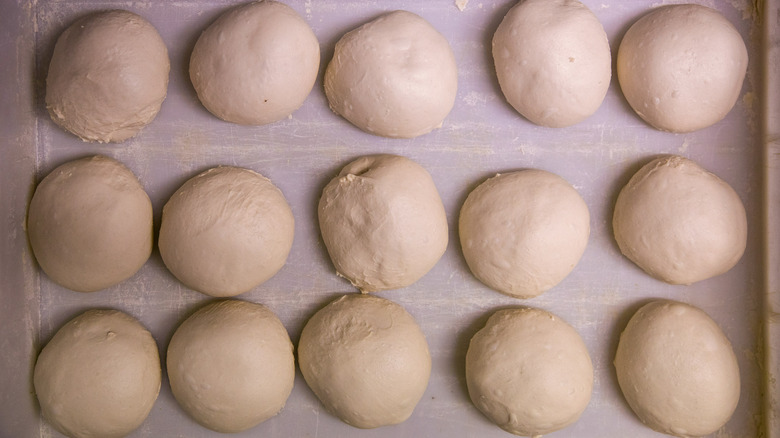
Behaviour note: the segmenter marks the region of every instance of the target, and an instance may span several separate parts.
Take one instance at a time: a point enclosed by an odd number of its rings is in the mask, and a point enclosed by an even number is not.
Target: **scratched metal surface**
[[[298,373],[293,392],[279,416],[236,436],[335,437],[508,436],[472,406],[465,386],[464,359],[469,340],[494,309],[528,304],[554,312],[574,326],[585,339],[595,367],[595,386],[590,404],[580,421],[550,437],[658,436],[635,418],[619,392],[612,362],[618,336],[631,314],[647,299],[665,296],[702,307],[718,322],[735,347],[742,379],[742,397],[733,418],[716,437],[757,437],[765,418],[762,414],[763,366],[761,329],[764,297],[764,221],[762,109],[762,15],[751,2],[705,0],[700,3],[719,9],[739,29],[749,48],[750,66],[741,97],[727,118],[714,126],[691,134],[667,134],[648,127],[627,106],[615,78],[598,113],[576,126],[559,129],[540,128],[518,116],[504,100],[496,81],[490,54],[491,35],[514,0],[470,0],[461,11],[453,0],[419,1],[287,0],[310,24],[321,43],[322,59],[319,79],[303,107],[286,120],[264,127],[242,127],[217,120],[200,105],[187,76],[189,53],[200,31],[234,2],[220,0],[150,1],[4,1],[1,15],[4,61],[0,75],[10,85],[2,88],[2,141],[0,185],[6,235],[1,251],[3,339],[0,408],[0,436],[60,436],[40,418],[29,380],[35,354],[64,322],[89,307],[120,308],[141,320],[153,333],[163,356],[172,332],[182,319],[210,299],[181,285],[165,268],[157,251],[135,277],[95,295],[72,292],[53,284],[38,269],[26,245],[23,225],[26,203],[37,181],[62,162],[96,153],[109,155],[128,165],[139,177],[153,201],[157,227],[163,203],[186,179],[209,167],[224,164],[248,167],[270,178],[286,195],[296,218],[295,242],[286,265],[274,278],[239,298],[263,303],[278,314],[296,343],[306,319],[337,295],[356,292],[345,280],[336,277],[318,233],[316,207],[320,191],[342,166],[359,155],[386,152],[408,156],[429,169],[444,201],[450,225],[450,245],[440,262],[423,279],[408,288],[380,294],[403,305],[417,319],[429,342],[434,364],[429,386],[410,420],[400,425],[365,431],[352,428],[325,411]],[[611,234],[611,212],[619,189],[638,168],[658,154],[675,153],[690,157],[732,184],[746,205],[750,222],[747,254],[728,274],[690,286],[671,286],[648,277],[620,254]],[[156,26],[168,46],[172,64],[168,94],[159,116],[136,137],[120,145],[86,144],[55,126],[43,109],[44,79],[56,36],[69,24],[88,11],[121,7],[143,15]],[[488,289],[472,277],[459,250],[456,215],[470,189],[495,172],[536,167],[557,173],[575,185],[592,212],[589,246],[574,272],[555,288],[532,300],[516,300]],[[362,132],[330,111],[322,88],[322,72],[340,35],[379,14],[392,9],[407,9],[424,17],[450,40],[459,68],[459,88],[455,107],[440,129],[414,140],[383,139]],[[219,436],[191,421],[177,405],[165,380],[155,407],[133,437],[202,437]],[[614,58],[621,37],[631,23],[659,2],[584,0],[606,27]]]

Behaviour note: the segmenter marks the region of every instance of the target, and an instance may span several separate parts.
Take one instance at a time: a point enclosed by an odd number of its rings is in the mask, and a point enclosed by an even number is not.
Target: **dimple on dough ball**
[[[206,171],[190,179],[175,192],[163,208],[158,246],[165,265],[180,281],[190,288],[208,295],[219,297],[233,296],[246,292],[269,279],[282,268],[292,247],[294,228],[293,214],[282,193],[270,180],[249,169],[227,166],[220,166]]]
[[[205,427],[223,433],[236,433],[250,428],[274,416],[282,410],[293,387],[295,370],[292,344],[286,330],[274,313],[262,305],[238,300],[226,300],[207,305],[188,317],[173,334],[167,352],[167,369],[173,394],[180,405],[192,418]]]
[[[418,164],[407,158],[394,155],[374,155],[362,157],[350,163],[324,188],[318,207],[319,224],[323,239],[338,275],[346,278],[361,291],[369,292],[406,287],[417,281],[431,269],[443,255],[448,243],[448,225],[443,205],[430,174]]]
[[[725,273],[737,263],[745,251],[747,240],[747,221],[745,209],[738,195],[727,183],[689,159],[674,155],[657,158],[641,168],[621,191],[617,200],[613,217],[613,229],[618,246],[624,255],[653,277],[672,284],[689,284]]]
[[[535,124],[550,127],[564,127],[578,123],[596,112],[605,97],[611,78],[611,54],[606,34],[600,22],[587,7],[577,0],[524,0],[515,5],[506,15],[493,36],[492,51],[500,87],[508,102],[521,114]]]
[[[312,89],[319,69],[320,55],[319,42],[308,24],[291,8],[282,3],[265,0],[235,7],[222,15],[201,34],[194,47],[189,64],[190,78],[201,102],[211,113],[223,120],[244,125],[263,125],[278,121],[288,116],[302,105]]]
[[[439,127],[454,105],[457,89],[457,68],[453,53],[446,38],[421,17],[408,11],[393,11],[377,18],[344,35],[336,45],[334,55],[325,72],[324,89],[332,110],[339,114],[361,129],[372,134],[395,138],[413,138]]]
[[[582,339],[574,328],[556,316],[540,309],[530,308],[502,309],[490,316],[485,327],[472,337],[466,356],[466,378],[469,394],[476,407],[493,422],[506,431],[517,435],[537,437],[563,428],[577,421],[589,403],[593,385],[594,371],[588,351]]]
[[[431,360],[425,337],[411,315],[399,305],[383,298],[362,294],[350,294],[341,297],[317,312],[306,324],[302,332],[298,348],[299,365],[307,384],[327,409],[349,425],[365,429],[401,423],[409,418],[426,389],[431,371]]]
[[[86,141],[102,142],[120,142],[132,137],[155,118],[166,96],[170,63],[166,46],[156,29],[142,17],[126,10],[112,10],[91,14],[75,22],[62,33],[56,43],[46,79],[46,106],[53,121],[66,130]]]
[[[619,47],[617,61],[617,73],[622,91],[631,106],[642,119],[659,130],[674,132],[690,132],[710,126],[724,118],[734,105],[740,93],[747,68],[748,56],[745,44],[735,27],[717,11],[701,5],[683,4],[658,7],[645,15],[628,29]]]
[[[620,337],[614,363],[620,387],[628,403],[642,422],[658,432],[681,437],[695,437],[708,435],[718,430],[729,420],[737,405],[740,394],[740,379],[737,361],[729,341],[718,326],[705,312],[691,305],[669,300],[655,300],[641,307],[632,317]]]
[[[135,319],[125,313],[114,310],[88,310],[65,324],[42,350],[35,365],[33,383],[43,416],[61,433],[74,438],[117,438],[126,436],[142,424],[151,410],[158,395],[161,383],[160,359],[156,344],[150,333]]]
[[[469,194],[460,212],[459,231],[464,257],[473,274],[481,281],[492,288],[508,295],[520,298],[532,298],[555,286],[573,270],[586,248],[590,231],[588,207],[575,189],[562,178],[549,172],[534,169],[501,174],[487,180]]]
[[[150,256],[153,243],[153,215],[151,201],[135,175],[120,162],[104,156],[94,156],[68,162],[56,168],[39,183],[30,202],[27,221],[28,238],[37,262],[50,279],[62,286],[78,292],[94,292],[116,284],[134,275]]]

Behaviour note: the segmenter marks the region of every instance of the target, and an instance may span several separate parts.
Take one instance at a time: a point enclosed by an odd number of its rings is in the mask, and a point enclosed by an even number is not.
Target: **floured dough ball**
[[[266,0],[242,5],[223,14],[201,34],[192,52],[189,68],[191,80],[201,102],[214,115],[225,121],[246,125],[263,125],[278,121],[288,116],[301,106],[313,87],[319,69],[320,53],[318,40],[309,26],[293,9],[282,3]]]
[[[95,156],[68,162],[56,168],[39,183],[29,205],[27,224],[28,237],[37,262],[50,279],[62,286],[78,292],[94,292],[116,284],[134,275],[150,256],[153,243],[153,215],[151,201],[135,175],[121,163],[105,156]]]
[[[135,135],[155,118],[166,96],[170,63],[166,46],[154,27],[142,17],[125,10],[112,10],[91,14],[75,22],[62,33],[56,43],[48,71],[45,103],[52,120],[63,128],[85,141],[108,142],[120,142]]]
[[[738,195],[727,183],[690,160],[679,156],[665,156],[652,161],[641,168],[621,191],[616,203],[613,219],[613,228],[616,240],[622,253],[653,277],[672,284],[689,284],[725,273],[739,261],[745,250],[747,241],[747,221],[745,209]]]
[[[417,163],[404,157],[392,155],[375,155],[362,157],[350,163],[324,188],[318,207],[319,223],[323,239],[338,275],[346,278],[363,292],[369,292],[406,287],[414,283],[429,271],[443,255],[448,243],[448,227],[444,207],[430,174]]]
[[[659,130],[674,132],[690,132],[707,127],[723,119],[735,104],[741,90],[747,67],[748,55],[745,44],[735,27],[717,11],[700,5],[684,4],[658,7],[641,18],[629,28],[619,47],[617,61],[617,73],[622,91],[631,106],[642,119]]]
[[[493,36],[492,51],[500,87],[508,102],[521,114],[535,124],[550,127],[564,127],[578,123],[596,112],[605,97],[611,78],[611,56],[608,40],[602,25],[596,17],[584,4],[576,0],[524,0],[515,5],[506,15]]]
[[[736,408],[740,394],[740,379],[737,361],[729,341],[714,321],[703,311],[691,305],[669,300],[656,300],[645,305],[634,314],[620,337],[615,359],[618,381],[627,402],[642,422],[658,432],[681,437],[698,437],[714,433],[727,422]]]
[[[302,332],[298,348],[299,365],[306,382],[327,409],[347,424],[365,429],[401,423],[409,418],[426,389],[431,371],[431,360],[425,337],[411,315],[399,305],[382,298],[361,294],[351,294],[340,297],[316,313],[307,323]]]
[[[506,431],[517,435],[537,437],[563,428],[577,421],[589,403],[593,385],[594,371],[588,351],[583,341],[575,329],[559,318],[543,310],[532,308],[516,308],[496,311],[488,320],[486,326],[472,337],[466,356],[466,378],[469,394],[476,407],[493,422]]]
[[[393,11],[379,17],[344,35],[336,45],[334,55],[325,72],[324,89],[332,110],[339,114],[361,129],[372,134],[395,138],[413,138],[439,127],[454,105],[457,88],[457,68],[454,56],[447,39],[422,18],[408,11]]]
[[[137,320],[122,312],[114,310],[88,310],[65,324],[41,351],[35,366],[33,383],[43,416],[62,434],[75,438],[117,438],[126,436],[142,424],[153,407],[161,386],[161,368],[157,346],[151,335]]]
[[[163,208],[158,246],[165,265],[187,287],[211,296],[220,297],[234,296],[246,292],[269,279],[282,268],[292,247],[294,228],[293,214],[282,193],[270,180],[251,170],[237,167],[221,166],[206,171],[190,179],[175,192]]]
[[[235,300],[227,300],[210,304],[200,309],[185,320],[173,334],[167,352],[167,368],[172,391],[177,401],[190,416],[203,426],[222,433],[236,433],[250,428],[274,416],[282,410],[293,388],[295,369],[292,344],[285,328],[273,312],[259,304]]]
[[[560,176],[541,170],[525,170],[494,176],[480,185],[469,194],[461,210],[459,221],[459,233],[464,256],[471,271],[479,280],[492,288],[508,295],[520,298],[530,298],[538,295],[558,284],[573,270],[586,248],[590,231],[588,207],[575,189]]]

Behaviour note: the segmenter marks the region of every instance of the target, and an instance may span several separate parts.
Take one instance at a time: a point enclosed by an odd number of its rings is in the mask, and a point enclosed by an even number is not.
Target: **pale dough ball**
[[[347,424],[365,429],[401,423],[409,418],[426,389],[431,371],[431,360],[425,337],[413,317],[400,306],[386,299],[364,294],[350,294],[341,297],[317,312],[306,324],[302,332],[298,348],[299,365],[307,384],[327,409]]]
[[[155,118],[166,96],[170,63],[166,46],[155,28],[142,17],[125,10],[112,10],[91,14],[75,22],[62,33],[56,43],[48,71],[45,103],[52,120],[63,128],[85,141],[108,142],[120,142],[135,135]]]
[[[707,127],[721,120],[733,107],[740,93],[747,68],[748,56],[745,44],[735,27],[717,11],[700,5],[684,4],[658,7],[645,15],[629,28],[619,47],[617,61],[617,73],[622,91],[631,106],[642,119],[659,130],[674,132],[690,132]]]
[[[153,215],[151,201],[135,175],[121,163],[105,156],[95,156],[68,162],[56,168],[39,183],[29,205],[27,224],[28,237],[37,262],[50,279],[62,286],[78,292],[94,292],[116,284],[134,275],[150,256],[153,243]]]
[[[582,339],[574,328],[556,316],[540,309],[530,308],[515,308],[496,311],[488,320],[486,326],[472,337],[466,356],[466,378],[469,394],[476,407],[492,421],[504,430],[517,435],[537,437],[563,428],[577,421],[589,403],[593,385],[594,371],[588,351]]]
[[[177,401],[190,416],[203,426],[222,433],[236,433],[250,428],[274,416],[282,410],[293,388],[295,369],[292,344],[285,328],[275,314],[262,305],[238,300],[227,300],[210,304],[200,309],[185,320],[173,334],[167,352],[167,369],[172,391]]]
[[[344,35],[336,45],[334,55],[325,72],[324,87],[331,109],[361,129],[372,134],[395,138],[411,138],[427,133],[440,126],[454,105],[457,89],[457,68],[454,56],[447,39],[422,18],[408,11],[393,11],[377,18]]]
[[[249,169],[227,166],[220,166],[206,171],[190,179],[175,192],[163,208],[158,246],[165,265],[187,287],[211,296],[220,297],[234,296],[246,292],[269,279],[282,268],[292,247],[294,228],[294,216],[281,191],[268,179]]]
[[[653,277],[672,284],[689,284],[725,273],[739,261],[745,250],[747,241],[747,221],[745,209],[738,195],[727,183],[690,160],[679,156],[665,156],[652,161],[641,168],[621,191],[616,202],[613,220],[615,238],[622,253]]]
[[[319,69],[320,55],[319,42],[308,24],[291,8],[282,3],[266,0],[246,4],[232,9],[222,15],[202,33],[195,45],[190,60],[190,78],[201,102],[211,113],[225,121],[245,125],[264,125],[284,119],[301,106],[313,87]]]
[[[535,124],[550,127],[564,127],[578,123],[596,112],[605,97],[611,78],[611,54],[606,34],[600,22],[587,7],[577,0],[524,0],[515,5],[506,15],[493,36],[492,51],[500,87],[508,102],[522,115]]]
[[[481,281],[492,288],[508,295],[520,298],[532,298],[555,286],[573,270],[586,248],[590,231],[588,207],[575,189],[560,176],[541,170],[524,170],[495,176],[481,184],[469,194],[460,212],[459,231],[464,257],[473,274]]]
[[[740,379],[737,361],[729,341],[714,321],[703,311],[691,305],[669,300],[656,300],[645,305],[634,314],[621,335],[614,362],[620,387],[628,403],[643,423],[659,432],[680,437],[695,437],[708,435],[718,430],[729,420],[737,405],[740,394]]]
[[[160,359],[156,344],[150,333],[134,318],[118,310],[89,310],[71,320],[62,327],[42,350],[35,365],[33,383],[43,416],[61,433],[74,438],[117,438],[126,436],[142,424],[151,410],[158,395],[161,383]]]
[[[430,174],[418,164],[408,158],[392,155],[374,155],[362,157],[350,163],[324,188],[318,207],[319,224],[323,239],[338,275],[346,278],[361,291],[369,292],[406,287],[414,283],[429,271],[443,255],[448,243],[448,228],[445,210]]]

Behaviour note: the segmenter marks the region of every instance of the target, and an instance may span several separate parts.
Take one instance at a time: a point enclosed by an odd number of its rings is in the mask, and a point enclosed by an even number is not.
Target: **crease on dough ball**
[[[327,410],[354,427],[366,429],[401,423],[408,419],[426,390],[431,371],[431,360],[426,338],[412,316],[401,306],[391,301],[371,295],[354,293],[338,298],[313,315],[303,328],[298,348],[299,365],[306,382]]]
[[[613,227],[615,238],[622,253],[651,276],[671,284],[689,284],[725,273],[738,262],[744,253],[747,242],[747,219],[745,209],[738,195],[731,186],[693,161],[679,156],[672,155],[656,158],[641,168],[621,191],[616,202],[613,218]]]
[[[170,66],[167,48],[156,29],[142,17],[126,10],[112,10],[91,14],[76,21],[61,34],[55,45],[46,81],[46,107],[53,121],[66,130],[86,141],[97,142],[121,142],[135,135],[156,117],[166,96]]]
[[[336,44],[334,55],[326,69],[324,80],[324,88],[331,109],[364,131],[377,135],[394,138],[414,138],[440,127],[454,105],[457,89],[457,67],[453,53],[446,38],[421,17],[410,12],[398,10],[387,13],[345,34]]]
[[[422,166],[407,158],[394,155],[374,155],[362,157],[350,163],[323,189],[318,208],[319,223],[322,237],[338,275],[347,279],[364,293],[410,286],[433,268],[445,251],[448,243],[448,226],[443,204],[430,174]]]

